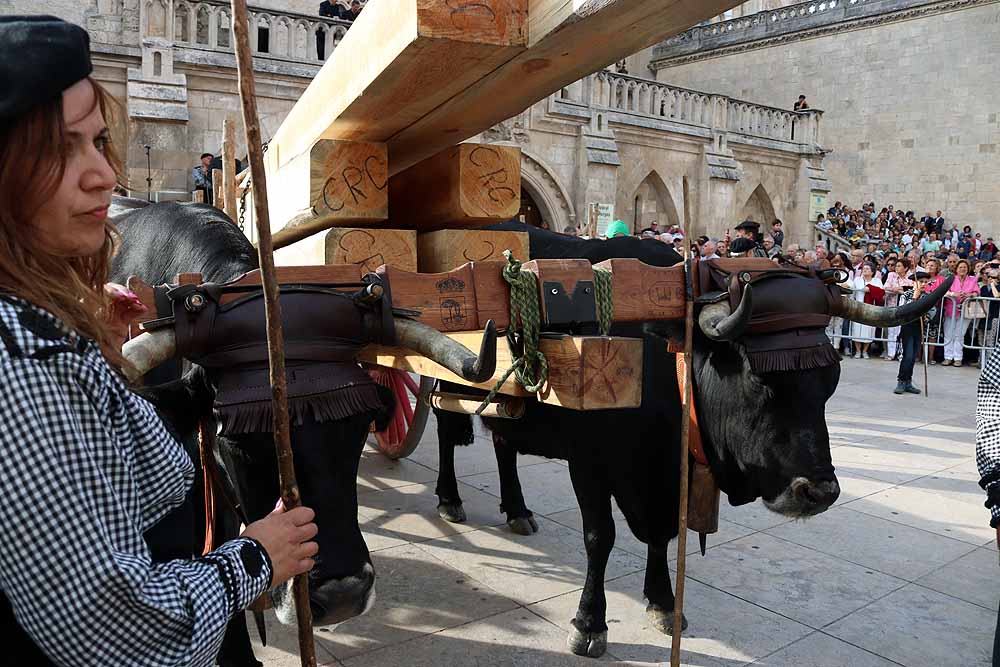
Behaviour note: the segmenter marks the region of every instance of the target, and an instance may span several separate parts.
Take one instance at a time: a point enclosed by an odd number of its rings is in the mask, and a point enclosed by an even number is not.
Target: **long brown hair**
[[[33,108],[0,130],[0,288],[53,314],[72,330],[98,343],[105,357],[113,366],[120,368],[126,363],[120,352],[119,344],[105,317],[108,303],[104,290],[118,234],[109,221],[105,225],[105,241],[100,251],[93,256],[68,258],[53,255],[45,250],[31,223],[45,201],[54,195],[64,174],[69,147],[61,95]],[[119,108],[118,103],[94,79],[89,79],[94,88],[96,101],[107,124],[111,126]],[[104,155],[121,181],[121,162],[110,141],[105,146]]]

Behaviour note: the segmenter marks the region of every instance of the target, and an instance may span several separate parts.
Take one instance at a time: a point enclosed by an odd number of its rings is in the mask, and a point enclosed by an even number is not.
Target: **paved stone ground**
[[[998,558],[974,463],[976,369],[931,367],[932,398],[892,395],[896,365],[882,360],[847,360],[837,393],[828,405],[828,420],[842,496],[833,509],[809,521],[789,521],[756,504],[732,509],[724,499],[720,532],[710,538],[708,555],[690,557],[685,609],[691,625],[683,640],[685,666],[734,667],[748,664],[775,667],[971,667],[988,665],[1000,588]],[[535,511],[542,531],[531,537],[514,536],[501,522],[493,449],[484,436],[456,457],[469,522],[455,526],[437,518],[434,491],[438,456],[430,425],[423,444],[408,461],[390,462],[373,451],[364,452],[359,483],[362,526],[378,573],[377,603],[368,615],[316,634],[321,663],[359,667],[570,666],[596,663],[569,654],[564,647],[568,622],[574,615],[585,571],[580,516],[564,464],[523,456],[520,471],[528,505]],[[642,597],[645,547],[628,534],[623,519],[607,572],[609,647],[603,663],[657,666],[669,661],[669,639],[647,625]],[[297,666],[295,635],[275,624],[268,619],[272,646],[256,651],[269,666]]]

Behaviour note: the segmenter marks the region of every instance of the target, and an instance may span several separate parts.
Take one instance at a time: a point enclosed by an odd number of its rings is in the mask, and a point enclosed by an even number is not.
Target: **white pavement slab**
[[[833,510],[807,521],[792,521],[770,512],[759,502],[732,508],[723,497],[720,533],[709,536],[707,557],[689,556],[683,664],[693,667],[899,667],[985,667],[989,662],[1000,592],[1000,565],[974,461],[976,368],[930,368],[931,397],[892,395],[897,365],[874,360],[845,360],[840,388],[828,404],[828,423],[842,494]],[[469,521],[460,526],[438,519],[434,487],[439,458],[433,419],[417,451],[406,461],[391,462],[369,448],[362,457],[359,488],[361,524],[378,573],[378,600],[368,615],[317,633],[321,664],[373,667],[476,666],[577,667],[599,663],[571,655],[565,647],[566,630],[578,604],[585,568],[580,516],[565,465],[533,456],[517,461],[527,504],[536,514],[541,530],[533,536],[516,536],[503,525],[492,442],[479,431],[474,445],[457,451],[456,464]],[[609,649],[601,664],[661,667],[669,663],[669,639],[648,625],[642,591],[646,551],[616,510],[617,539],[608,569]],[[297,666],[295,634],[269,618],[270,648],[254,647],[268,667]],[[693,533],[687,542],[692,553],[698,550]]]

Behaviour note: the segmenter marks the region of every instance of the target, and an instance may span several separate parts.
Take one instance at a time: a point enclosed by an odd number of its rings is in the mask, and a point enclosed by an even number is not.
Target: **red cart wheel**
[[[367,371],[375,382],[392,390],[396,398],[396,405],[391,421],[384,431],[374,431],[377,449],[387,457],[394,460],[407,457],[416,449],[422,436],[431,409],[424,399],[433,391],[436,382],[435,378],[420,376],[419,385],[408,372],[382,367],[371,367]]]

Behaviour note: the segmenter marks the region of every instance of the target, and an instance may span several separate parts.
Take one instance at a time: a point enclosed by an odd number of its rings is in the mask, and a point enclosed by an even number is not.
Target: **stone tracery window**
[[[258,39],[256,52],[266,54],[270,53],[270,24],[267,18],[263,16],[258,19],[257,26],[257,35]]]
[[[178,3],[175,9],[174,24],[174,40],[178,42],[186,42],[189,38],[189,10],[187,5],[183,3]]]
[[[150,37],[166,37],[166,7],[163,0],[149,0],[146,4],[146,24],[145,36]]]
[[[226,48],[230,47],[230,18],[225,10],[220,10],[218,16],[217,46]]]
[[[209,30],[210,14],[207,6],[202,5],[198,7],[196,15],[196,31],[195,40],[196,44],[209,45]]]

